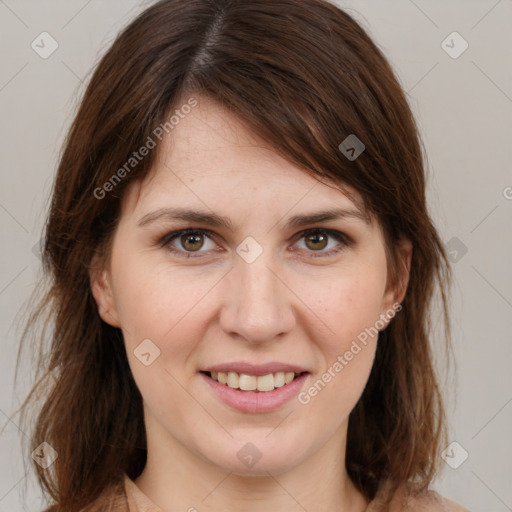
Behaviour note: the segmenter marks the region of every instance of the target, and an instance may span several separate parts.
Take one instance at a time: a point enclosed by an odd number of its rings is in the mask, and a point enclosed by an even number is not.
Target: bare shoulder
[[[430,491],[422,495],[412,498],[410,497],[407,501],[407,505],[406,510],[426,512],[470,512],[468,509],[444,497],[433,491]]]
[[[446,511],[447,512],[470,512],[468,509],[452,501],[445,498],[443,498],[445,503],[444,503]]]

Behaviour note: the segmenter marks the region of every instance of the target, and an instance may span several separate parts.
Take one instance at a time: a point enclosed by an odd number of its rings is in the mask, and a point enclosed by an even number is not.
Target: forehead
[[[279,215],[297,206],[310,209],[319,205],[363,210],[362,198],[355,190],[314,176],[283,158],[267,143],[254,135],[242,120],[225,108],[205,97],[197,97],[197,105],[181,118],[171,131],[163,137],[155,164],[148,177],[133,190],[129,201],[132,210],[143,210],[149,205],[170,206],[168,202],[177,201],[189,205],[199,205],[215,211],[222,205],[231,210],[242,212],[276,210]]]

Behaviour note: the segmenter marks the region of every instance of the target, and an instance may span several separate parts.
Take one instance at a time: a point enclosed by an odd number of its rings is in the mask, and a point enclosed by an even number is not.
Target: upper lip
[[[223,363],[207,367],[202,371],[207,372],[235,372],[239,374],[243,374],[255,376],[261,376],[273,373],[282,372],[291,372],[298,373],[309,372],[304,368],[300,366],[292,364],[279,362],[272,362],[256,365],[246,362],[233,362],[229,363]]]

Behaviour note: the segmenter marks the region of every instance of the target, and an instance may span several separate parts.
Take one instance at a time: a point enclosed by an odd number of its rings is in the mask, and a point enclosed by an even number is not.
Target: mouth
[[[265,413],[270,413],[293,401],[306,384],[311,373],[300,367],[277,363],[258,366],[242,363],[236,363],[208,368],[198,373],[206,385],[205,392],[211,393],[222,403],[232,409],[246,414]]]
[[[257,376],[244,373],[239,373],[232,371],[227,372],[219,371],[205,371],[201,372],[211,379],[234,390],[245,391],[250,391],[260,393],[265,393],[270,392],[288,385],[301,376],[309,372],[288,372],[280,371]]]

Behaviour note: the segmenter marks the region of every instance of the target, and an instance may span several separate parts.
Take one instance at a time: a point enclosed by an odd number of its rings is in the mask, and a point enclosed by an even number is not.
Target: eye
[[[215,249],[215,244],[212,239],[213,234],[208,230],[189,228],[184,230],[168,233],[159,241],[159,245],[167,248],[170,252],[184,258],[200,257],[204,252]],[[343,233],[333,230],[318,228],[314,228],[304,231],[298,235],[300,242],[303,238],[305,249],[298,247],[302,250],[306,250],[313,257],[320,257],[329,256],[342,250],[351,244],[351,240]],[[330,239],[334,239],[337,243],[334,247],[326,251],[324,249],[329,246]],[[201,251],[205,246],[205,239],[213,245],[207,246],[205,251]]]
[[[205,239],[207,239],[214,245],[206,249],[214,249],[215,245],[212,240],[209,231],[198,229],[186,229],[176,232],[170,233],[164,236],[160,242],[160,245],[164,246],[177,255],[187,258],[200,256],[200,254],[197,255],[193,253],[199,253],[204,252],[199,250],[203,248]]]
[[[343,233],[333,230],[318,228],[314,228],[305,231],[300,234],[300,241],[304,240],[304,245],[307,251],[312,253],[311,257],[322,257],[329,256],[338,252],[350,245],[351,241],[348,236]],[[325,248],[329,246],[330,239],[334,239],[338,244],[334,243],[329,250],[324,251]]]

